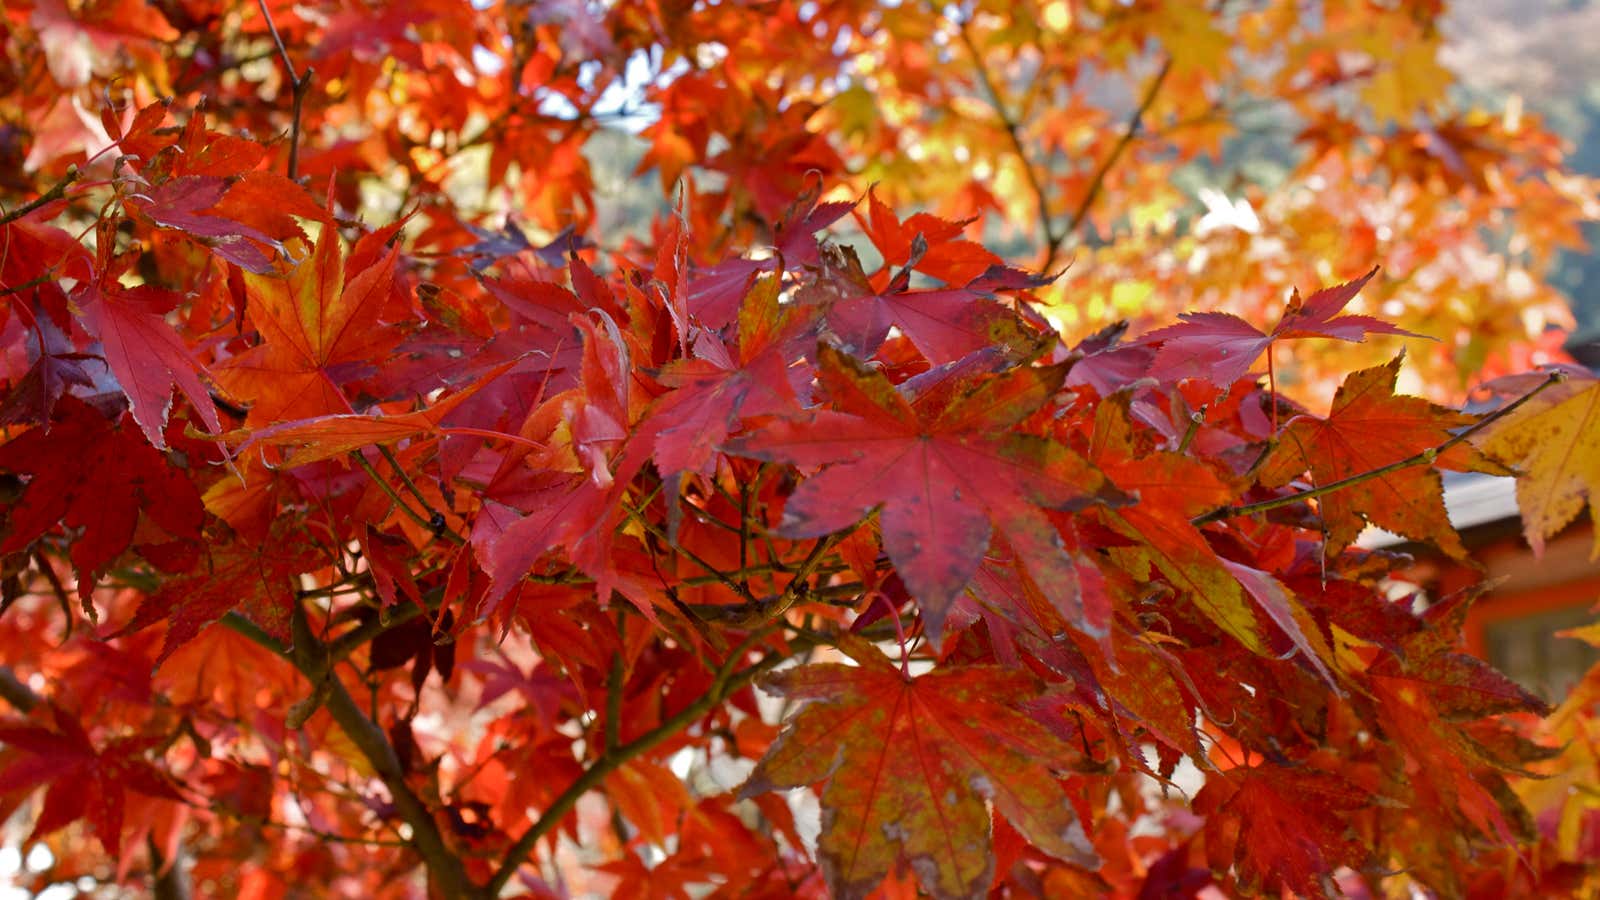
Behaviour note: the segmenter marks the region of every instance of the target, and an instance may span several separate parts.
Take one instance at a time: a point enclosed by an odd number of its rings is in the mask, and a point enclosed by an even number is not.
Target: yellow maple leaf
[[[1215,75],[1221,72],[1227,63],[1231,49],[1231,38],[1217,27],[1217,20],[1204,4],[1193,3],[1188,0],[1178,0],[1160,8],[1158,15],[1152,15],[1151,25],[1173,57],[1174,65],[1179,69]]]
[[[1444,97],[1453,80],[1451,73],[1438,62],[1438,41],[1423,41],[1410,45],[1390,59],[1380,61],[1378,70],[1362,91],[1362,96],[1380,124],[1409,121],[1416,111],[1430,109]]]
[[[1592,520],[1600,522],[1600,378],[1578,376],[1544,391],[1517,410],[1485,430],[1477,441],[1484,453],[1518,469],[1516,492],[1526,538],[1537,554],[1543,553],[1544,541],[1572,522],[1588,502]],[[1596,529],[1591,559],[1600,559],[1600,528]]]

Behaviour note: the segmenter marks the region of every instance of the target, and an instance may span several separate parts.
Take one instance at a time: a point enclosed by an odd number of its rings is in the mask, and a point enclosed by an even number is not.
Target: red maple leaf
[[[639,432],[648,446],[652,446],[658,469],[665,475],[684,471],[707,472],[715,452],[743,419],[784,413],[798,406],[790,377],[785,310],[779,303],[779,279],[773,275],[759,278],[747,294],[740,311],[738,346],[732,352],[714,332],[698,331],[692,359],[674,361],[657,377],[660,382],[674,389],[657,400]]]
[[[61,203],[53,203],[0,226],[0,286],[9,291],[21,291],[30,283],[50,285],[61,277],[84,278],[92,271],[94,256],[73,235],[62,229],[46,224],[61,208]]]
[[[508,361],[493,369],[474,382],[423,409],[389,415],[335,414],[288,422],[256,430],[235,450],[236,455],[242,455],[253,446],[262,445],[284,448],[285,454],[278,466],[296,466],[342,456],[368,446],[395,443],[404,440],[419,441],[438,437],[451,431],[440,424],[447,417],[481,390],[516,365]]]
[[[1209,312],[1180,314],[1183,323],[1144,334],[1141,343],[1159,344],[1149,375],[1165,381],[1200,377],[1219,387],[1228,387],[1246,376],[1261,354],[1277,340],[1322,337],[1360,343],[1368,333],[1423,337],[1367,315],[1338,315],[1379,270],[1375,268],[1360,279],[1318,291],[1303,302],[1296,290],[1277,326],[1265,334],[1248,322],[1232,314]]]
[[[28,486],[6,515],[6,534],[0,553],[19,551],[60,523],[70,529],[83,529],[72,542],[70,555],[79,577],[79,594],[87,604],[99,575],[127,549],[142,516],[175,538],[198,539],[206,516],[197,489],[190,477],[125,425],[115,424],[84,403],[67,397],[58,406],[59,419],[49,426],[31,429],[0,448],[0,469],[28,476]]]
[[[125,205],[130,212],[156,226],[180,231],[200,241],[219,256],[247,271],[261,274],[270,271],[282,247],[269,236],[252,227],[211,212],[229,189],[228,180],[218,176],[181,176],[127,195]]]
[[[0,742],[20,752],[0,774],[0,795],[48,784],[42,810],[28,841],[55,831],[75,821],[85,818],[112,858],[119,856],[127,790],[178,802],[184,800],[165,775],[145,759],[146,753],[161,743],[161,737],[115,737],[98,750],[75,717],[50,703],[40,715],[49,719],[47,724],[0,723]]]
[[[1291,419],[1258,474],[1262,485],[1281,486],[1308,472],[1312,485],[1324,485],[1348,477],[1377,470],[1450,440],[1452,429],[1472,424],[1474,417],[1415,398],[1393,394],[1403,354],[1389,363],[1350,374],[1338,390],[1327,418],[1304,415]],[[1416,465],[1377,475],[1319,498],[1327,535],[1327,551],[1335,554],[1355,540],[1367,522],[1409,538],[1429,541],[1457,557],[1467,554],[1445,511],[1441,478],[1433,465]],[[1441,467],[1502,474],[1506,471],[1463,442],[1445,453],[1434,464]]]
[[[719,329],[733,321],[754,278],[765,273],[779,271],[780,263],[785,267],[816,266],[819,260],[819,246],[815,234],[849,213],[856,204],[849,202],[817,203],[821,193],[819,186],[796,199],[776,226],[773,242],[776,255],[760,259],[738,258],[725,261],[698,272],[689,281],[687,307],[691,317],[703,327]]]
[[[807,419],[777,422],[730,445],[731,453],[825,469],[805,480],[787,502],[781,531],[788,537],[817,537],[847,528],[881,505],[880,521],[885,549],[919,605],[930,635],[938,640],[947,608],[972,579],[997,529],[1025,562],[1029,574],[1070,616],[1073,626],[1085,628],[1074,565],[1045,509],[1072,510],[1115,495],[1094,468],[1065,446],[1011,429],[1042,405],[1060,386],[1065,369],[1024,366],[994,376],[984,372],[936,380],[918,395],[908,398],[884,376],[825,344],[819,349],[819,378],[837,411],[818,411]]]
[[[963,238],[964,229],[972,220],[953,222],[925,213],[917,213],[902,222],[890,208],[877,199],[874,192],[868,189],[868,215],[864,217],[857,211],[856,218],[883,258],[885,266],[909,267],[950,284],[967,284],[993,267],[1002,264],[1002,260],[981,245]]]
[[[291,616],[297,600],[294,577],[313,570],[327,561],[324,553],[302,534],[280,526],[264,541],[258,543],[242,539],[214,548],[208,560],[195,573],[171,580],[143,600],[133,618],[117,635],[126,634],[163,621],[170,622],[157,664],[227,613],[237,611],[285,647],[292,647]]]
[[[397,249],[374,259],[372,253],[352,252],[348,267],[341,263],[340,241],[335,228],[323,227],[312,253],[284,277],[247,274],[248,318],[261,334],[264,343],[229,361],[217,371],[233,393],[253,401],[248,423],[260,427],[286,420],[352,412],[341,386],[355,373],[379,359],[402,340],[400,329],[383,326],[409,314],[407,298],[397,282]]]
[[[1429,608],[1416,628],[1401,641],[1395,653],[1382,656],[1365,671],[1382,725],[1393,742],[1384,746],[1402,758],[1417,806],[1454,815],[1489,837],[1511,842],[1513,825],[1522,812],[1516,798],[1501,784],[1494,790],[1496,761],[1486,748],[1510,733],[1506,726],[1486,717],[1519,712],[1547,715],[1550,706],[1481,660],[1460,651],[1460,640],[1468,609],[1481,591],[1468,591],[1446,597]]]
[[[181,337],[166,320],[165,315],[183,300],[175,293],[146,285],[126,290],[110,283],[102,287],[88,282],[74,293],[74,301],[85,310],[86,318],[100,338],[105,360],[129,401],[131,413],[153,446],[166,448],[163,432],[168,420],[174,386],[182,392],[213,433],[222,431],[215,404],[200,375],[205,371]]]
[[[909,862],[924,888],[936,897],[982,896],[993,875],[990,804],[1041,850],[1078,865],[1095,867],[1098,859],[1056,776],[1085,764],[1080,752],[1045,729],[1029,714],[1013,705],[1039,693],[1037,682],[1023,671],[976,665],[938,669],[914,679],[906,676],[872,645],[847,635],[839,644],[860,666],[808,665],[767,677],[765,687],[790,699],[809,701],[767,752],[741,790],[741,797],[827,781],[822,793],[823,825],[818,850],[829,886],[840,897],[865,897],[901,858]]]
[[[864,359],[876,353],[896,328],[932,363],[938,366],[995,345],[1030,344],[1034,333],[1021,317],[993,299],[993,291],[1012,286],[1004,283],[996,285],[981,276],[964,286],[923,289],[911,289],[909,268],[891,277],[881,271],[878,286],[865,274],[852,248],[824,244],[818,277],[796,296],[801,302],[822,306],[828,329],[845,348]]]
[[[1140,540],[1140,546],[1110,550],[1126,569],[1143,579],[1158,574],[1197,605],[1205,616],[1256,653],[1269,652],[1256,615],[1249,605],[1238,580],[1230,573],[1200,530],[1190,523],[1191,517],[1230,502],[1238,492],[1204,461],[1171,452],[1150,452],[1132,441],[1126,393],[1103,400],[1096,417],[1093,458],[1117,487],[1138,498],[1138,502],[1105,514],[1114,528]]]
[[[33,363],[24,375],[15,382],[11,392],[0,405],[0,426],[26,422],[41,424],[49,422],[59,398],[73,386],[90,389],[95,387],[94,370],[105,370],[91,362],[93,355],[79,351],[46,310],[35,308],[32,312],[32,327],[29,334],[28,354]]]
[[[1360,867],[1371,854],[1350,822],[1354,813],[1372,804],[1370,794],[1339,776],[1309,768],[1284,769],[1264,766],[1235,770],[1210,777],[1194,801],[1194,811],[1207,817],[1204,831],[1206,853],[1213,871],[1224,872],[1236,866],[1240,887],[1252,891],[1261,888],[1277,894],[1286,888],[1302,896],[1331,896],[1323,879],[1340,866]]]

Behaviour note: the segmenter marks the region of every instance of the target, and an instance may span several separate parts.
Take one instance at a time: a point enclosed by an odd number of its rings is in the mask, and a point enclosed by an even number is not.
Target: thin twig
[[[292,181],[297,175],[299,145],[301,135],[303,102],[315,71],[309,65],[303,73],[297,73],[273,18],[266,0],[258,0],[258,4],[288,75],[291,88],[291,122],[289,156],[287,166],[287,175]]]
[[[190,78],[175,83],[170,90],[172,95],[181,97],[196,91],[200,86],[237,70],[277,55],[278,51],[274,49],[263,52],[229,59],[224,63],[213,68],[197,68]]]
[[[748,588],[692,551],[673,542],[664,531],[647,519],[642,510],[624,502],[621,507],[638,522],[644,530],[697,565],[747,602],[759,602],[757,598],[751,594]]]
[[[1195,517],[1190,522],[1197,527],[1232,518],[1247,516],[1291,505],[1328,494],[1405,468],[1432,463],[1436,458],[1496,421],[1511,413],[1551,386],[1565,380],[1565,372],[1554,371],[1540,384],[1513,402],[1486,416],[1441,444],[1424,450],[1404,459],[1323,485],[1269,500],[1236,506],[1224,506]]]
[[[53,272],[48,272],[37,276],[27,281],[12,287],[6,287],[0,290],[0,297],[12,295],[57,279]]]
[[[415,523],[451,543],[459,546],[465,543],[465,539],[448,529],[435,529],[436,522],[430,516],[426,516],[412,508],[383,476],[368,462],[360,451],[353,451],[351,457],[378,485],[391,499],[395,505]]]
[[[317,829],[311,827],[270,820],[257,820],[251,819],[251,823],[260,827],[277,829],[287,832],[298,832],[309,836],[320,842],[370,847],[405,848],[409,846],[403,839],[349,836]],[[217,812],[218,808],[213,806],[212,811]]]
[[[379,444],[375,447],[395,471],[408,491],[419,503],[423,510],[431,516],[442,513],[433,508],[429,500],[424,496],[391,450],[383,444]]]
[[[776,573],[791,574],[793,570],[781,561],[758,563],[738,569],[721,571],[721,576],[732,578],[745,579],[749,576],[765,575],[769,577]],[[686,576],[676,580],[679,585],[689,587],[699,587],[707,585],[724,583],[722,578],[717,575],[703,575],[699,576]],[[816,569],[813,574],[825,572],[830,574],[844,571],[846,567],[840,564]]]
[[[796,598],[799,591],[807,589],[806,580],[815,573],[820,563],[836,544],[853,532],[854,527],[824,537],[815,544],[794,574],[780,599],[780,603],[786,606]]]
[[[440,536],[459,546],[465,543],[464,539],[445,525],[444,513],[434,507],[425,495],[424,496],[408,473],[387,445],[379,444],[375,446],[379,453],[387,460],[411,495],[416,498],[423,510],[429,517],[430,529]]]
[[[0,216],[0,226],[11,223],[56,200],[64,198],[67,188],[81,177],[76,165],[70,165],[64,177],[38,198]]]
[[[746,570],[749,564],[750,520],[750,504],[752,491],[750,483],[741,481],[740,486],[739,511],[740,515],[739,530],[739,566],[741,571]],[[746,592],[750,592],[748,578],[741,576],[739,580]]]

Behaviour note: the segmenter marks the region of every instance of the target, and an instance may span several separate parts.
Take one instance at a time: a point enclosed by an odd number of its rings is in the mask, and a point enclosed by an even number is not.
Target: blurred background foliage
[[[1015,264],[1064,273],[1043,295],[1069,338],[1127,319],[1135,334],[1186,309],[1228,310],[1269,325],[1289,294],[1383,270],[1354,306],[1438,339],[1410,342],[1406,388],[1451,400],[1484,379],[1556,359],[1567,334],[1595,328],[1600,316],[1594,257],[1585,245],[1600,218],[1596,149],[1595,4],[1581,0],[1019,0],[972,0],[943,4],[897,0],[499,0],[381,4],[322,0],[268,5],[300,64],[316,69],[304,99],[303,178],[334,181],[345,211],[379,222],[415,210],[407,230],[447,282],[455,252],[495,234],[498,248],[544,244],[572,226],[610,255],[636,251],[682,184],[701,264],[768,243],[789,202],[813,186],[856,199],[873,187],[888,205],[956,220]],[[202,109],[215,127],[257,134],[286,132],[290,90],[256,4],[186,0],[26,0],[8,5],[0,98],[0,188],[13,199],[36,195],[76,161],[110,166],[102,114],[170,97],[180,115]],[[1285,358],[1281,382],[1302,396],[1327,395],[1332,371],[1384,361],[1388,344]]]
[[[1395,83],[1369,77],[1322,85],[1348,117],[1351,133],[1317,139],[1319,109],[1284,92],[1253,91],[1247,78],[1230,93],[1213,91],[1207,113],[1141,131],[1134,141],[1150,144],[1154,170],[1134,162],[1111,174],[1125,198],[1100,201],[1104,214],[1083,224],[1084,237],[1068,236],[1057,265],[1072,263],[1055,292],[1065,330],[1085,333],[1122,317],[1160,316],[1197,305],[1259,311],[1223,290],[1161,298],[1161,282],[1144,277],[1164,264],[1150,247],[1179,258],[1191,273],[1274,240],[1271,218],[1309,240],[1296,258],[1316,262],[1319,242],[1337,238],[1341,213],[1305,201],[1306,186],[1323,199],[1362,177],[1375,197],[1387,190],[1399,150],[1376,148],[1385,161],[1351,168],[1337,160],[1320,180],[1316,158],[1366,123],[1365,138],[1423,139],[1422,154],[1435,153],[1446,169],[1470,182],[1502,147],[1481,147],[1483,158],[1470,155],[1473,134],[1514,133],[1525,125],[1545,128],[1542,163],[1578,176],[1600,176],[1600,58],[1579,35],[1600,34],[1600,5],[1590,0],[1459,0],[1426,25],[1437,48],[1436,62],[1406,63],[1402,48],[1385,48],[1408,66]],[[1418,344],[1425,360],[1443,350],[1458,376],[1447,380],[1423,363],[1429,388],[1447,396],[1507,369],[1552,359],[1559,344],[1593,366],[1600,358],[1600,257],[1591,250],[1600,235],[1593,182],[1566,182],[1564,207],[1550,224],[1569,218],[1573,233],[1529,241],[1503,218],[1477,223],[1489,252],[1446,259],[1444,265],[1472,271],[1441,287],[1438,273],[1418,292],[1404,283],[1416,274],[1402,257],[1451,256],[1460,249],[1431,243],[1400,248],[1380,222],[1367,246],[1402,282],[1374,290],[1388,296],[1384,311],[1444,339],[1442,349]],[[668,205],[660,182],[634,176],[649,165],[653,108],[642,77],[616,108],[646,112],[618,120],[584,147],[594,168],[600,231],[617,235],[640,231]],[[967,190],[943,195],[940,211],[959,216],[994,205],[983,225],[985,243],[1012,260],[1038,261],[1040,241],[1033,199],[1003,151],[991,163],[959,151],[955,158],[992,193]],[[834,94],[819,114],[849,145],[881,130],[889,103],[869,90],[870,79]],[[878,153],[850,160],[860,176],[854,185],[881,183],[902,195],[933,167],[934,140],[906,158]],[[1107,123],[1120,124],[1138,105],[1136,77],[1110,69],[1078,77],[1086,107],[1098,107]],[[1086,161],[1054,150],[1044,168],[1061,186],[1083,181]],[[1224,3],[1218,19],[1237,35],[1241,18],[1270,12],[1271,3]],[[1236,55],[1240,70],[1252,77],[1272,67],[1231,41],[1206,52]],[[967,97],[953,98],[951,109],[971,128],[994,114]],[[1037,66],[1023,64],[999,90],[1030,91]],[[1081,22],[1045,3],[1038,18],[1040,27]],[[1198,19],[1180,42],[1205,47],[1206,25]],[[1317,273],[1330,280],[1359,274],[1347,266],[1327,266]],[[1245,265],[1221,282],[1236,285],[1262,273]],[[1410,111],[1418,107],[1457,111],[1431,119]],[[1527,342],[1507,360],[1502,339]],[[1458,302],[1439,308],[1438,296],[1453,292]],[[1267,294],[1286,288],[1279,271]],[[1207,152],[1196,153],[1191,141],[1197,131]],[[941,195],[910,190],[913,202]],[[1356,213],[1357,224],[1372,225],[1371,216]],[[1149,61],[1132,73],[1149,78]]]
[[[1465,101],[1493,108],[1520,102],[1544,117],[1551,129],[1572,144],[1566,163],[1574,172],[1600,176],[1600,54],[1585,36],[1600,35],[1600,4],[1590,0],[1465,0],[1451,9],[1443,27],[1447,38],[1441,60],[1460,77],[1459,91]],[[1583,226],[1589,248],[1560,250],[1549,278],[1571,301],[1579,328],[1578,339],[1586,343],[1600,340],[1600,257],[1592,249],[1600,239],[1600,225],[1592,221]]]

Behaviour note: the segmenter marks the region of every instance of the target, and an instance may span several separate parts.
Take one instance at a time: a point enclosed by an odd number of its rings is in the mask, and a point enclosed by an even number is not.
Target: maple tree
[[[1516,475],[1528,541],[1538,549],[1600,491],[1600,386],[1560,360],[1544,328],[1567,320],[1541,269],[1594,213],[1594,184],[1561,170],[1561,146],[1531,118],[1452,109],[1437,58],[1439,4],[1049,0],[1030,4],[712,3],[224,3],[213,0],[28,0],[7,6],[0,135],[0,648],[0,817],[19,813],[55,861],[37,880],[143,884],[158,895],[556,896],[591,889],[621,896],[1194,896],[1211,887],[1232,893],[1550,895],[1597,885],[1594,674],[1554,711],[1460,647],[1471,592],[1440,598],[1394,587],[1407,557],[1353,545],[1368,522],[1463,557],[1443,504],[1440,468]],[[635,119],[668,208],[647,228],[607,230],[588,144],[614,119]],[[1194,205],[1180,185],[1223,160],[1253,114],[1291,131],[1298,150],[1277,181]],[[1491,374],[1498,401],[1474,414],[1442,405]]]

